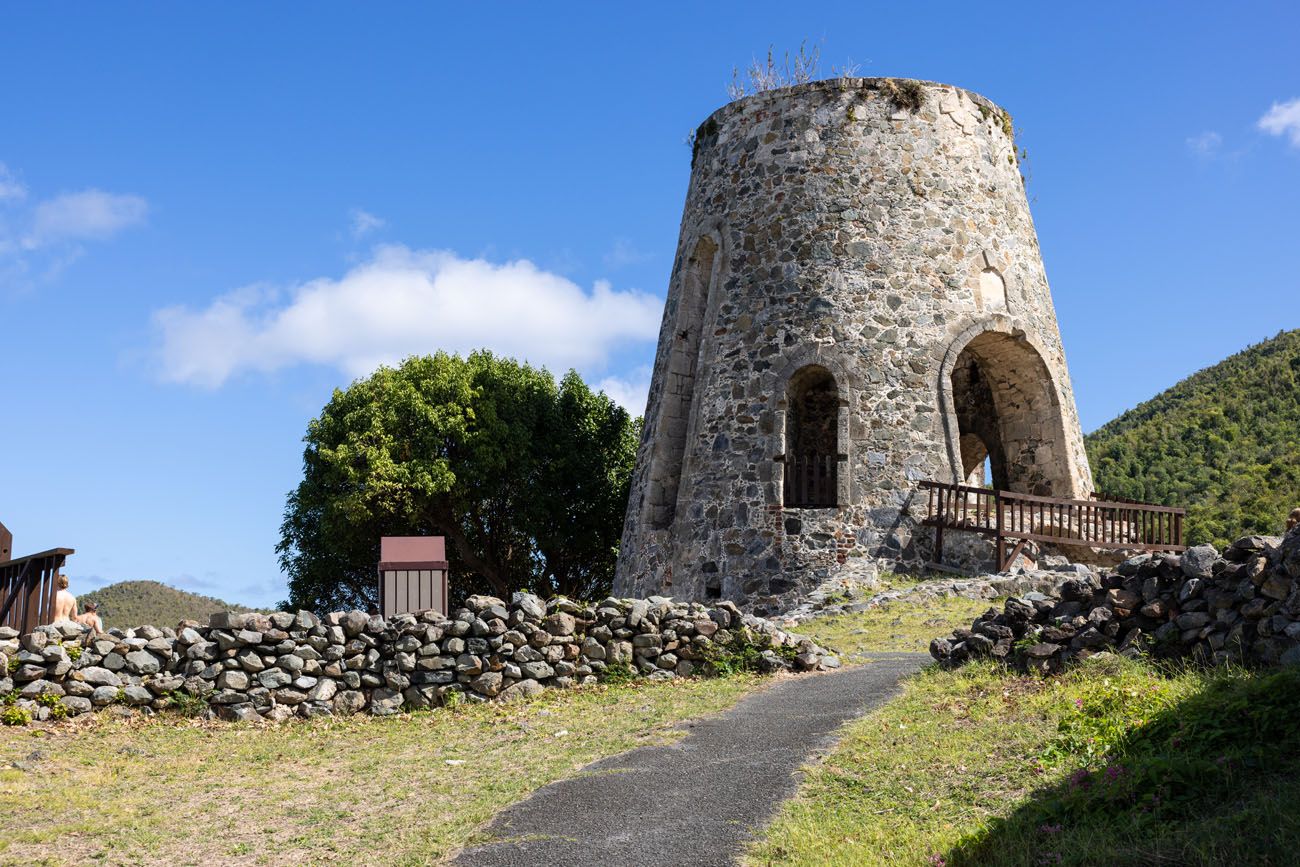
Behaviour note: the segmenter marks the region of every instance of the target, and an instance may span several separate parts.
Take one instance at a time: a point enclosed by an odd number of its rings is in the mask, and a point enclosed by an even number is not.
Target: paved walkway
[[[455,862],[459,865],[601,865],[607,867],[658,865],[730,865],[747,839],[770,819],[781,802],[794,794],[798,781],[795,771],[815,753],[833,745],[837,727],[879,705],[896,693],[899,678],[929,662],[928,654],[872,654],[867,664],[826,674],[795,677],[748,697],[724,714],[688,724],[691,734],[673,745],[641,748],[588,765],[582,776],[549,785],[499,814],[487,830],[497,841],[464,850]]]

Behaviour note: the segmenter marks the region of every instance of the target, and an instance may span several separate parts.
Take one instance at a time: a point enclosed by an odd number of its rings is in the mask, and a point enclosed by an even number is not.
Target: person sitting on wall
[[[1290,512],[1286,524],[1287,532],[1300,525],[1300,508],[1295,508]]]
[[[58,591],[55,597],[53,609],[53,622],[56,626],[61,623],[78,623],[76,618],[77,612],[77,600],[68,590],[69,583],[66,575],[60,572],[56,579]]]
[[[97,612],[97,602],[91,601],[85,604],[84,610],[81,614],[74,617],[73,620],[97,633],[104,631],[102,621]]]

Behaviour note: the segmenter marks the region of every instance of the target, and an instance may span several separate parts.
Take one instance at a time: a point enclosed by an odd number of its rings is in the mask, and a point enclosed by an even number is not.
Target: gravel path
[[[868,664],[825,674],[794,677],[748,697],[724,714],[687,724],[691,734],[673,745],[642,748],[588,765],[581,776],[549,785],[499,814],[487,830],[496,840],[461,852],[456,865],[580,865],[723,865],[733,863],[747,841],[797,789],[797,769],[813,755],[834,745],[836,731],[844,722],[877,707],[897,692],[899,679],[930,661],[926,654],[871,654]]]

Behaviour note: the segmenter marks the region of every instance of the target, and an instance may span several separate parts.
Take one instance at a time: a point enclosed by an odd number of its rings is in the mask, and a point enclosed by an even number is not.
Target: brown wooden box
[[[380,561],[378,571],[380,614],[386,618],[405,613],[415,613],[432,609],[446,615],[448,608],[448,567],[445,550],[445,536],[425,536],[421,537],[382,537]]]

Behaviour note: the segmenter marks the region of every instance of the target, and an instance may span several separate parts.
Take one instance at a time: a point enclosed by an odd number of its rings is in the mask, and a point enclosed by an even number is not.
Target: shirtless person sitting
[[[1287,530],[1289,531],[1300,524],[1300,508],[1294,508],[1289,515],[1286,524]]]
[[[58,591],[54,601],[53,612],[53,621],[56,625],[62,622],[76,622],[77,606],[76,598],[68,590],[68,579],[65,574],[59,573],[56,580]]]
[[[85,603],[85,610],[79,615],[73,618],[75,621],[97,633],[103,632],[103,623],[97,612],[97,603],[93,601]]]

